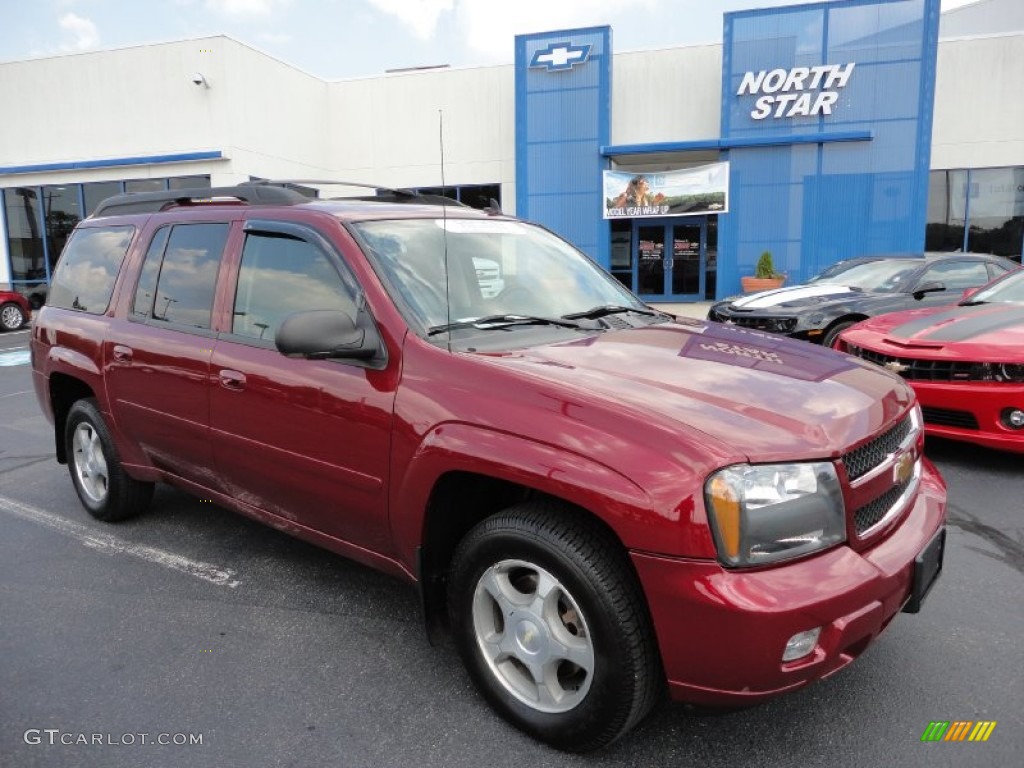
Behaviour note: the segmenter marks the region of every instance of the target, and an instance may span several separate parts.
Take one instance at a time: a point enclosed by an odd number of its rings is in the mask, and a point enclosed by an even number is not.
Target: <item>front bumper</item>
[[[977,383],[959,382],[954,384],[912,381],[925,417],[925,428],[927,434],[1015,452],[1024,452],[1024,428],[1014,429],[1003,422],[1003,412],[1012,409],[1024,409],[1024,385],[1004,383]]]
[[[735,311],[724,305],[713,305],[709,310],[707,319],[713,321],[746,329],[786,336],[803,340],[820,342],[824,331],[824,326],[814,327],[807,325],[801,317],[761,311]]]
[[[912,589],[916,559],[945,521],[945,486],[926,461],[918,496],[896,529],[878,544],[859,553],[845,545],[798,562],[757,570],[727,570],[716,562],[677,559],[635,552],[631,555],[648,599],[672,698],[706,706],[747,706],[831,675],[858,657],[907,603]],[[823,628],[816,647],[806,657],[790,662],[781,662],[784,646],[793,635],[816,627]]]

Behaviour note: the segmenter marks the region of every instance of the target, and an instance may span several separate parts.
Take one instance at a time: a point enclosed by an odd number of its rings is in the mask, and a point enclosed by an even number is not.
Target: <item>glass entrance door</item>
[[[687,217],[683,219],[634,221],[633,250],[636,268],[634,290],[642,298],[652,301],[699,301],[704,297],[706,218],[702,217]]]

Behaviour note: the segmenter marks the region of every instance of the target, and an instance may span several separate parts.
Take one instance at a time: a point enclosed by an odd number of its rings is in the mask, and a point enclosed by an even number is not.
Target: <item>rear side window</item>
[[[52,306],[95,314],[101,314],[107,310],[116,279],[135,231],[133,226],[111,226],[107,227],[89,227],[76,230],[69,241],[54,274],[47,301]]]
[[[203,223],[198,224],[177,225],[157,232],[147,252],[133,302],[132,315],[203,329],[210,329],[213,301],[219,267],[229,229],[228,223]]]
[[[273,340],[278,327],[287,316],[298,311],[323,309],[342,310],[355,318],[356,311],[354,299],[326,254],[313,243],[285,235],[249,233],[246,238],[236,291],[232,328],[233,334],[268,341]]]

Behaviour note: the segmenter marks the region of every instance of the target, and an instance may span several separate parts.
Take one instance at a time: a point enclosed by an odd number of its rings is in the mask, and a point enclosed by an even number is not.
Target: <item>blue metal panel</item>
[[[605,267],[610,267],[610,247],[609,224],[602,219],[602,171],[608,165],[600,150],[609,143],[611,92],[611,32],[608,26],[516,36],[515,69],[517,215],[537,221],[574,243]],[[538,56],[565,48],[565,56],[590,46],[585,62],[570,64],[559,63],[553,67],[529,65]]]
[[[796,144],[820,144],[838,142],[848,142],[869,141],[874,138],[872,130],[867,129],[811,134],[792,134],[757,136],[746,136],[739,138],[718,139],[626,145],[601,146],[602,156],[611,157],[632,154],[646,154],[662,152],[721,150],[736,148],[766,146],[788,146]]]
[[[221,159],[225,156],[219,151],[212,151],[117,158],[97,160],[73,161],[69,162],[16,166],[0,166],[0,175],[17,174],[69,170],[75,170],[99,168],[184,162],[214,159]]]
[[[717,291],[721,297],[738,291],[740,275],[751,274],[761,251],[772,250],[777,269],[787,271],[791,282],[803,280],[839,259],[863,254],[921,251],[924,244],[939,0],[840,0],[828,2],[725,14],[724,32],[721,148],[728,150],[731,166],[730,213],[721,215]],[[739,93],[746,74],[834,65],[844,69],[851,61],[855,66],[844,86],[830,89],[839,95],[832,107],[817,114],[775,117],[775,106],[767,118],[755,119],[756,100],[769,90]],[[825,135],[871,134],[869,141],[820,141]]]

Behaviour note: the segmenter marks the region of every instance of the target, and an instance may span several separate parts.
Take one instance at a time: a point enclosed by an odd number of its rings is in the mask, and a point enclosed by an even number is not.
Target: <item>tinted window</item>
[[[87,216],[92,214],[101,202],[107,198],[121,194],[121,182],[114,181],[112,182],[104,182],[88,183],[83,185],[84,196],[85,200],[85,212]]]
[[[171,232],[159,275],[152,318],[205,329],[210,328],[213,300],[221,255],[228,235],[228,223],[176,225]]]
[[[317,247],[305,241],[290,237],[251,233],[246,238],[236,291],[232,330],[236,334],[259,339],[272,340],[281,322],[290,314],[300,311],[322,309],[344,310],[355,319],[355,301],[326,255]]]
[[[164,251],[170,231],[170,227],[164,227],[157,231],[147,252],[132,304],[132,314],[147,317],[151,314],[153,306],[157,280]]]
[[[55,272],[47,301],[54,306],[97,314],[105,312],[109,303],[116,278],[134,233],[134,228],[129,226],[80,228],[72,236]]]
[[[925,272],[918,284],[935,281],[943,283],[946,290],[955,291],[961,291],[967,288],[983,285],[989,281],[988,273],[985,264],[980,262],[969,262],[950,261],[934,265]]]

